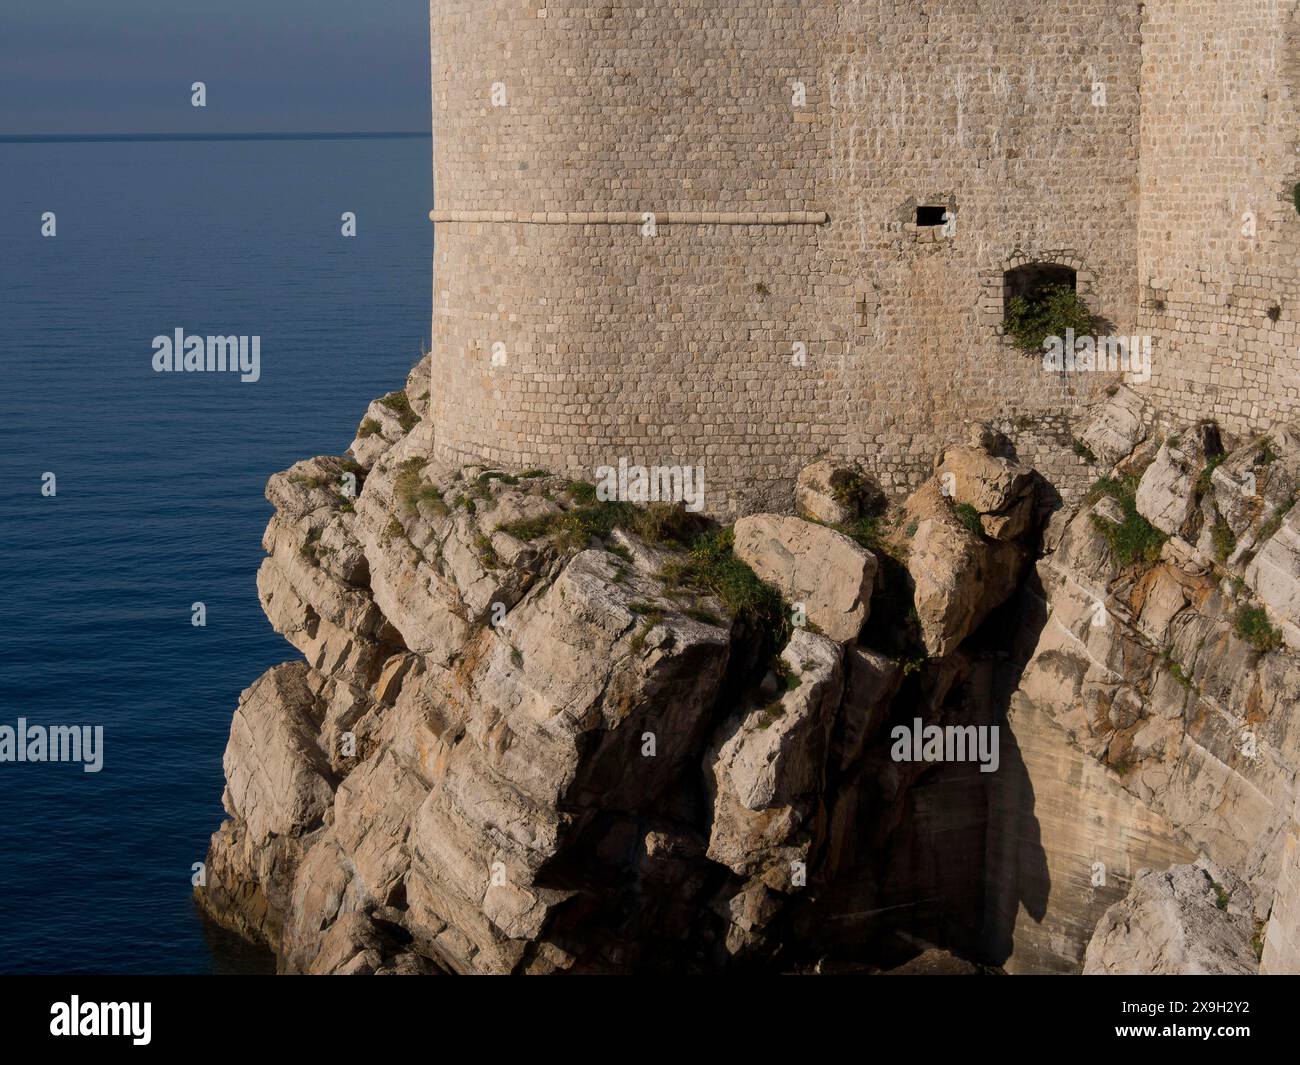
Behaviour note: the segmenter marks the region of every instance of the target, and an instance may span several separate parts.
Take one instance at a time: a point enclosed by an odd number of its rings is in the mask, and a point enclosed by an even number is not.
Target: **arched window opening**
[[[1063,285],[1076,292],[1078,288],[1077,270],[1056,263],[1035,262],[1021,265],[1004,273],[1004,298],[1007,304],[1014,298],[1033,299],[1047,289]]]

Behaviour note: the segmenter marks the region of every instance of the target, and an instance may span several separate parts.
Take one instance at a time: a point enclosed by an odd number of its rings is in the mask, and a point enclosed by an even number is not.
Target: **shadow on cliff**
[[[1047,604],[1036,570],[1032,567],[1017,593],[990,617],[977,636],[998,641],[1002,646],[986,661],[990,667],[987,686],[980,686],[975,696],[986,695],[989,703],[981,715],[999,725],[1001,764],[985,785],[987,815],[983,874],[984,904],[980,951],[983,961],[1002,966],[1014,952],[1016,926],[1022,909],[1029,919],[1040,923],[1046,915],[1052,885],[1037,816],[1034,785],[1009,715],[1012,700],[1047,617]],[[1008,646],[1005,633],[1013,634]]]
[[[1028,919],[1039,923],[1046,917],[1052,886],[1036,808],[1035,788],[1009,713],[1014,695],[1047,619],[1047,603],[1035,568],[1031,563],[1017,591],[985,620],[945,668],[957,673],[937,706],[920,691],[901,692],[889,725],[908,724],[913,714],[935,723],[999,727],[999,763],[996,772],[982,773],[974,762],[929,765],[906,784],[889,833],[882,846],[877,905],[895,916],[890,922],[893,937],[930,943],[987,965],[1003,966],[1014,953],[1016,923]]]

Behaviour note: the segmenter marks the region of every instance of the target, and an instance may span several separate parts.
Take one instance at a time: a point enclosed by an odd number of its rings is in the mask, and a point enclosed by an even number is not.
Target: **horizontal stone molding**
[[[679,211],[647,212],[522,212],[500,211],[434,211],[429,216],[434,223],[492,223],[546,225],[644,225],[652,215],[654,225],[759,225],[788,226],[821,225],[829,221],[828,213],[819,211],[775,212],[685,212]]]

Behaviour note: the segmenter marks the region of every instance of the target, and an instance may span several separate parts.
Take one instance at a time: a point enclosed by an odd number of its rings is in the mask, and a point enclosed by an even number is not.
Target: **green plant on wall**
[[[1292,191],[1293,201],[1294,204],[1298,213],[1300,213],[1300,182],[1297,182]]]
[[[1072,329],[1076,336],[1088,336],[1094,333],[1097,320],[1083,299],[1069,284],[1053,283],[1040,286],[1024,296],[1012,297],[1008,302],[1004,325],[1006,331],[1020,348],[1034,354],[1042,354],[1044,341],[1050,337],[1065,337],[1067,329]]]

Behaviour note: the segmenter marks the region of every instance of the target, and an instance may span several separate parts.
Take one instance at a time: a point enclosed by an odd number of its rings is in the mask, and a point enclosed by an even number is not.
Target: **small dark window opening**
[[[1046,287],[1064,285],[1077,292],[1077,273],[1074,269],[1057,264],[1047,263],[1028,263],[1004,273],[1005,299],[1008,303],[1011,299],[1019,297],[1028,299]]]
[[[944,224],[947,208],[942,206],[918,206],[916,210],[916,226],[921,227],[936,227]]]

